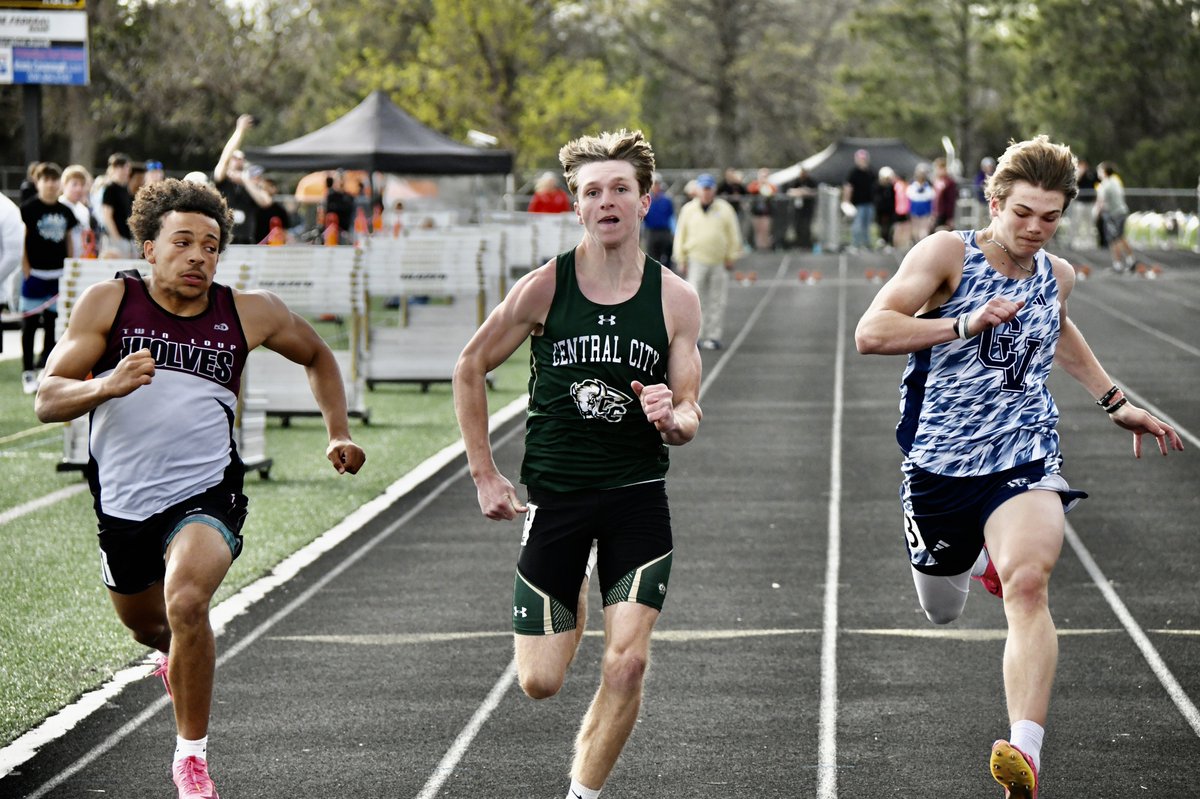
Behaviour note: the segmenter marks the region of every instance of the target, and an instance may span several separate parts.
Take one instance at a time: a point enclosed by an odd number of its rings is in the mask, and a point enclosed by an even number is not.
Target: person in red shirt
[[[532,213],[565,213],[570,211],[572,206],[570,197],[559,185],[556,177],[553,173],[547,172],[540,177],[535,185],[535,192],[530,202],[527,210]]]

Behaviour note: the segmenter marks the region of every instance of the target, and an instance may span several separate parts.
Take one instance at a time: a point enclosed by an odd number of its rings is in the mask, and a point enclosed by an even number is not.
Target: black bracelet
[[[1123,396],[1121,399],[1111,405],[1104,408],[1104,409],[1110,415],[1128,403],[1128,398]]]
[[[1102,408],[1106,408],[1120,389],[1114,384],[1109,390],[1101,399],[1095,403]]]

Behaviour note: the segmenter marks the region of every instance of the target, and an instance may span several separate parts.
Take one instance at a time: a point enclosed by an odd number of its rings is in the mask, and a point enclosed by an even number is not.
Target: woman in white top
[[[1097,188],[1097,198],[1092,212],[1103,224],[1113,263],[1113,269],[1118,272],[1132,270],[1135,262],[1131,248],[1124,235],[1125,223],[1130,211],[1126,203],[1123,182],[1114,163],[1105,160],[1098,165],[1097,171],[1101,180]]]

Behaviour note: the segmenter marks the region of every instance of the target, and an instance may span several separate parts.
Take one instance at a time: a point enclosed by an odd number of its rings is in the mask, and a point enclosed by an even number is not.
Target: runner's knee
[[[645,652],[634,648],[627,648],[619,651],[609,650],[604,656],[602,670],[604,684],[611,689],[625,693],[634,692],[641,688],[648,665],[648,657]]]
[[[565,674],[542,668],[532,668],[527,670],[522,669],[519,675],[519,683],[524,693],[531,699],[545,699],[556,695],[562,687]]]

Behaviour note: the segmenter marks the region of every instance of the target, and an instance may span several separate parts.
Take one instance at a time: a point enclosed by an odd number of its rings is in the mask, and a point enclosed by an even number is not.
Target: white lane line
[[[433,799],[454,769],[478,731],[487,720],[496,705],[487,705],[496,696],[496,704],[512,683],[516,668],[514,659],[494,686],[488,696],[458,737],[429,778],[417,799]],[[753,310],[742,329],[708,374],[704,376],[697,400],[702,399],[708,387],[713,383],[753,328],[779,284],[779,278],[784,274],[790,259],[785,256],[767,291]]]
[[[419,794],[417,799],[431,799],[436,796],[445,781],[452,773],[469,746],[516,678],[517,668],[514,657],[509,663],[506,669],[475,713],[448,750]]]
[[[736,352],[756,324],[779,285],[780,279],[785,272],[790,262],[790,256],[785,256],[767,290],[750,314],[746,323],[730,345],[724,352],[712,369],[704,378],[699,394],[698,400],[703,398],[708,388],[718,377],[729,360]]]
[[[6,524],[28,514],[49,506],[87,490],[87,484],[81,482],[57,490],[41,497],[0,513],[0,525]],[[0,771],[0,776],[7,772]]]
[[[212,610],[210,619],[215,635],[219,636],[230,621],[367,523],[463,453],[465,449],[461,439],[428,459],[391,485],[383,494],[362,506],[340,523],[282,562],[268,575],[249,585]],[[41,746],[60,737],[121,692],[126,684],[149,673],[149,665],[143,664],[123,670],[102,686],[56,714],[0,750],[0,778],[31,758]],[[348,556],[315,584],[253,631],[218,659],[218,666],[230,659],[310,598],[322,587],[403,525],[466,472],[465,467],[449,477],[416,506]],[[25,799],[39,799],[108,751],[166,705],[165,698],[161,704],[157,702],[55,776]],[[529,399],[521,396],[489,418],[490,429],[495,429],[524,410]],[[506,441],[523,429],[518,425],[500,441]]]
[[[1104,596],[1111,608],[1141,652],[1151,669],[1196,735],[1200,737],[1200,712],[1180,685],[1156,649],[1111,585],[1069,522],[1065,526],[1066,537],[1072,548]]]
[[[1090,304],[1103,310],[1113,316],[1138,329],[1195,356],[1200,357],[1200,350],[1185,342],[1154,328],[1102,301],[1092,297],[1079,295],[1080,299],[1086,304]],[[1072,300],[1076,298],[1073,294]]]
[[[837,646],[838,624],[838,584],[840,577],[840,512],[842,481],[842,440],[846,314],[847,309],[845,281],[847,260],[844,254],[839,257],[839,275],[843,280],[839,283],[834,365],[834,388],[830,442],[830,481],[822,643],[821,648],[821,682],[819,718],[818,799],[837,799]]]
[[[266,640],[339,646],[377,646],[390,647],[458,642],[483,639],[511,637],[511,632],[489,630],[469,632],[395,634],[309,635],[271,636]],[[841,634],[898,638],[950,640],[961,642],[990,642],[1007,640],[1007,628],[951,628],[930,626],[918,628],[841,628]],[[655,630],[652,637],[656,644],[726,641],[733,641],[750,638],[823,635],[821,628],[763,628],[765,629]],[[1124,628],[1057,628],[1057,637],[1083,637],[1125,634]],[[1146,631],[1155,635],[1200,637],[1200,629],[1159,629]],[[585,631],[585,637],[602,638],[603,630]]]

